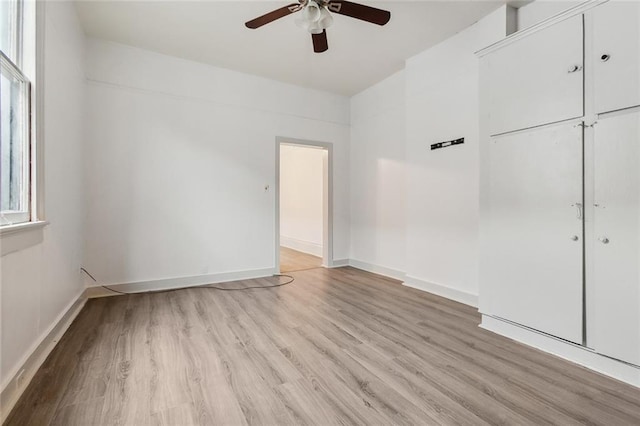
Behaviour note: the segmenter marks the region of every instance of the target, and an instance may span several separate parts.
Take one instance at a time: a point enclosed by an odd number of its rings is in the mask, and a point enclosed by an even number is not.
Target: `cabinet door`
[[[594,300],[589,304],[594,307],[593,315],[588,316],[587,321],[592,321],[593,338],[588,343],[598,352],[621,360],[640,365],[640,112],[636,111],[599,120],[595,127],[594,176],[594,233],[596,240],[593,245]]]
[[[593,15],[593,34],[594,45],[592,61],[594,65],[595,81],[595,98],[596,112],[600,113],[640,105],[640,2],[634,1],[612,1],[596,8],[592,11]]]
[[[579,15],[561,22],[553,26],[516,41],[490,54],[488,59],[490,79],[490,131],[493,135],[583,116],[583,17]]]
[[[537,129],[493,138],[490,144],[489,201],[487,236],[489,254],[485,256],[488,264],[483,266],[483,293],[481,309],[483,313],[500,317],[573,342],[582,343],[583,306],[583,263],[582,186],[582,129],[569,123],[542,129]]]

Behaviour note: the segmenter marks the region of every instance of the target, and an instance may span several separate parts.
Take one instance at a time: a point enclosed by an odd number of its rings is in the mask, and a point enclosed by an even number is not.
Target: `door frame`
[[[282,145],[312,148],[323,150],[326,154],[323,158],[323,231],[322,248],[323,252],[322,261],[322,266],[326,268],[333,268],[333,144],[329,142],[314,141],[280,136],[276,136],[275,145],[275,231],[274,239],[275,241],[275,268],[276,273],[280,273],[280,157]]]

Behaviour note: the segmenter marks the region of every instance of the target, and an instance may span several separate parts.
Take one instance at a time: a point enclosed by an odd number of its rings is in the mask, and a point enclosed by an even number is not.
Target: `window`
[[[1,0],[0,5],[0,65],[1,69],[0,84],[0,226],[11,225],[35,220],[35,215],[33,211],[34,203],[32,199],[32,180],[33,174],[31,169],[34,151],[32,138],[34,127],[32,122],[33,110],[33,98],[31,78],[34,74],[35,42],[34,31],[28,31],[35,27],[30,18],[33,2],[20,0]]]

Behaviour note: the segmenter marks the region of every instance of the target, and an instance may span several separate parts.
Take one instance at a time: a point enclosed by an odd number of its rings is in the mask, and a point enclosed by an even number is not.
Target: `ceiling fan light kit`
[[[313,0],[309,0],[307,5],[303,7],[299,18],[295,21],[297,25],[312,34],[319,34],[331,26],[333,22],[333,18],[325,6],[321,6]]]
[[[300,17],[295,21],[298,26],[304,29],[312,35],[314,52],[319,53],[326,51],[328,46],[326,31],[333,23],[333,18],[330,12],[339,14],[379,25],[384,25],[390,20],[391,14],[387,11],[356,3],[340,0],[299,0],[299,3],[293,3],[268,13],[245,23],[246,28],[255,29],[293,13],[300,12]]]

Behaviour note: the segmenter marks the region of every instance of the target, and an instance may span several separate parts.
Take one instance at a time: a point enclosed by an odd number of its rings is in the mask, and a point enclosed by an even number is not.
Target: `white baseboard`
[[[87,300],[86,292],[82,291],[67,307],[56,319],[34,344],[9,377],[6,382],[2,384],[2,390],[0,396],[0,425],[4,422],[19,399],[41,366],[84,306]]]
[[[474,307],[478,308],[478,296],[473,294],[469,293],[440,284],[436,284],[406,275],[406,273],[401,271],[353,259],[348,259],[349,266],[388,277],[396,280],[403,281],[403,285],[453,300]]]
[[[478,296],[474,294],[469,293],[440,284],[433,283],[410,276],[406,276],[403,284],[406,286],[431,293],[477,308],[478,306]]]
[[[386,267],[354,259],[349,259],[349,266],[369,272],[375,273],[383,276],[401,281],[405,280],[405,273],[401,271]]]
[[[480,327],[527,345],[552,354],[595,371],[640,388],[640,368],[599,354],[590,349],[554,337],[489,315],[482,315],[482,320]]]
[[[339,259],[337,260],[333,260],[333,261],[331,266],[328,266],[328,268],[337,268],[349,266],[349,259]]]
[[[323,249],[322,245],[312,242],[284,236],[280,236],[280,245],[294,250],[313,255],[319,257],[323,257]]]
[[[163,279],[124,283],[100,284],[91,286],[87,290],[87,296],[90,298],[113,296],[118,294],[102,287],[103,285],[118,291],[126,293],[132,293],[175,289],[242,280],[268,277],[274,275],[277,271],[273,268],[260,269],[220,273],[185,277]]]

